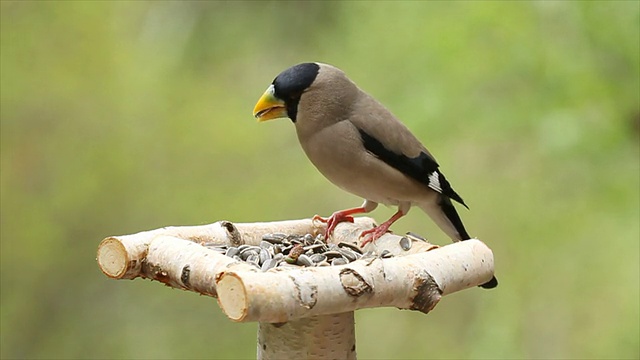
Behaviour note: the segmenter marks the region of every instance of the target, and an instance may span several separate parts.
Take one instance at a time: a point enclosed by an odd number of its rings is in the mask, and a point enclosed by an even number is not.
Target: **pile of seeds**
[[[277,267],[320,266],[343,265],[362,258],[372,258],[376,256],[373,252],[364,253],[357,245],[342,242],[338,244],[326,244],[322,235],[315,237],[309,234],[305,235],[289,235],[277,233],[273,234],[265,234],[259,246],[249,245],[234,246],[214,244],[204,244],[204,246],[238,260],[252,264],[264,271]],[[379,256],[383,258],[392,257],[391,253],[385,250]]]

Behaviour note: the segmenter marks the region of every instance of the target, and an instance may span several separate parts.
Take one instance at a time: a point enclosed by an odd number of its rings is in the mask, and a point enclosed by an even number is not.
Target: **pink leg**
[[[390,219],[376,227],[372,228],[373,229],[366,230],[361,233],[360,237],[365,237],[360,246],[363,247],[367,244],[376,240],[386,233],[387,233],[390,226],[396,221],[400,218],[405,215],[401,210],[398,210]]]
[[[315,215],[312,220],[317,220],[328,224],[325,233],[325,241],[330,237],[334,230],[337,225],[341,222],[347,221],[350,222],[354,222],[354,218],[350,215],[368,212],[363,205],[362,207],[353,208],[335,212],[328,218],[323,218],[318,215]]]

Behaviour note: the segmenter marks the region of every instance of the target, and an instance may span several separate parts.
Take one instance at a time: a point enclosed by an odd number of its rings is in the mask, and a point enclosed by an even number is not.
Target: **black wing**
[[[381,160],[406,175],[424,184],[433,190],[459,203],[468,208],[461,197],[455,192],[443,174],[439,171],[437,162],[429,155],[422,151],[419,156],[412,158],[405,155],[396,153],[388,149],[378,140],[361,129],[358,129],[365,149],[373,154]]]

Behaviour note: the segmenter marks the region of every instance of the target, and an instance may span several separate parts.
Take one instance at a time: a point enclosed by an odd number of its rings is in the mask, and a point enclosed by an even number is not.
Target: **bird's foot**
[[[363,231],[360,236],[360,237],[365,239],[361,242],[360,247],[363,248],[367,244],[376,240],[388,232],[389,232],[389,228],[390,224],[388,225],[382,224],[371,229]]]
[[[349,211],[337,211],[332,214],[329,218],[323,218],[316,214],[312,219],[312,221],[319,221],[327,224],[324,236],[325,236],[325,242],[330,237],[333,232],[335,228],[339,223],[347,221],[354,223],[354,217],[348,214],[353,213]]]
[[[364,236],[364,239],[359,246],[363,247],[367,244],[376,240],[381,237],[388,232],[391,225],[401,217],[405,214],[402,210],[398,210],[391,218],[378,226],[368,230],[363,231],[360,236],[362,239]]]
[[[325,232],[325,241],[331,236],[334,230],[339,223],[347,221],[354,223],[354,217],[349,215],[341,211],[337,211],[332,214],[329,218],[323,218],[318,215],[314,216],[313,220],[318,220],[322,222],[327,224]]]

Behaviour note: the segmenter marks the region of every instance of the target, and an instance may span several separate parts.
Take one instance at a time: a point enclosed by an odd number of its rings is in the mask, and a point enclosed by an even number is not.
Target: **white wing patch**
[[[442,190],[439,178],[439,174],[438,171],[433,171],[428,177],[428,186],[439,193],[442,193]]]

